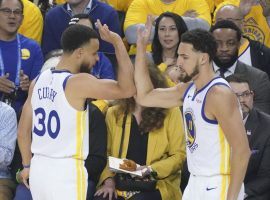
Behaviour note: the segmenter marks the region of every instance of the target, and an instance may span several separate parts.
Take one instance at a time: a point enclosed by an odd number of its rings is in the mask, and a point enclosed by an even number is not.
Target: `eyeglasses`
[[[241,98],[246,98],[254,94],[253,91],[249,90],[251,91],[248,90],[246,91],[245,91],[241,93],[235,93],[237,97],[238,98],[243,97]]]
[[[1,12],[6,16],[11,16],[11,14],[12,14],[17,17],[21,17],[23,15],[23,11],[20,9],[13,9],[15,10],[8,8],[1,8],[0,11]]]

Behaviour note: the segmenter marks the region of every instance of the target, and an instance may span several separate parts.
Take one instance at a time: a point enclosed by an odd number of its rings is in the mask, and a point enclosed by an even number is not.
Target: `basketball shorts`
[[[31,161],[30,174],[29,181],[31,193],[34,200],[85,200],[87,191],[87,181],[88,175],[86,170],[84,166],[84,162],[85,161],[71,158],[51,158],[43,156],[38,155],[34,155]]]
[[[229,184],[229,180],[230,176],[226,175],[206,176],[198,176],[190,175],[190,176],[187,187],[185,189],[182,200],[227,200],[227,193]],[[243,200],[244,198],[244,185],[243,183],[240,192],[238,196],[238,200]]]

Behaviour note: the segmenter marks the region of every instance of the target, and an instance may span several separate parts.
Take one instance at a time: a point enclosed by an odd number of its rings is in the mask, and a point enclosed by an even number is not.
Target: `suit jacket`
[[[254,106],[258,109],[269,114],[270,114],[270,82],[267,74],[264,72],[254,67],[245,64],[239,61],[238,60],[234,74],[240,74],[244,76],[249,80],[249,84],[251,88],[254,92],[255,93],[254,98]]]
[[[185,150],[185,144],[182,115],[178,106],[177,108],[169,109],[165,118],[163,127],[157,130],[149,132],[148,139],[147,152],[146,165],[151,166],[153,170],[157,172],[158,176],[157,187],[161,194],[163,200],[177,200],[181,199],[180,184],[180,170],[186,157]],[[106,120],[108,131],[108,143],[107,147],[108,151],[108,155],[118,157],[121,139],[123,117],[123,113],[118,117],[119,106],[115,106],[110,108],[109,108],[106,116]],[[123,143],[121,158],[126,158],[128,148],[131,124],[131,114],[127,114],[125,133]],[[107,166],[103,172],[100,179],[101,184],[106,178],[115,176],[114,175]]]
[[[263,44],[257,41],[253,40],[249,39],[251,38],[246,38],[249,40],[250,44],[250,53],[252,66],[253,66],[267,73],[270,78],[270,48],[267,47]]]
[[[248,195],[248,200],[270,200],[270,115],[268,115],[255,109],[252,109],[249,115],[245,125],[247,132],[249,143],[250,148],[252,153],[249,162],[244,182],[245,184],[245,191]]]

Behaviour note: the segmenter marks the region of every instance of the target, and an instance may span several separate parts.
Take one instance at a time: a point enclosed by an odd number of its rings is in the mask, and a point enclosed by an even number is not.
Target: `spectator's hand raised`
[[[121,37],[116,33],[109,30],[108,26],[105,24],[102,25],[99,19],[97,21],[97,25],[98,29],[101,39],[112,44],[114,44],[120,41],[122,41]]]
[[[8,94],[12,92],[13,92],[13,91],[15,88],[15,86],[13,82],[9,80],[8,79],[9,75],[8,73],[5,75],[0,77],[0,92],[8,93]]]
[[[117,194],[115,188],[115,184],[112,178],[109,178],[105,180],[103,185],[101,187],[95,194],[94,196],[99,196],[103,194],[103,198],[106,198],[108,194],[109,196],[108,200],[112,200],[114,199],[113,196],[114,196],[116,200],[117,198]]]
[[[198,14],[195,10],[191,9],[192,10],[187,10],[183,15],[183,16],[188,17],[194,18],[198,17]]]
[[[148,15],[147,18],[146,25],[145,23],[145,27],[143,30],[140,26],[137,30],[137,46],[140,46],[141,45],[146,47],[150,42],[150,39],[152,26],[154,19],[151,15]]]
[[[30,81],[28,76],[25,74],[24,73],[22,69],[20,72],[20,88],[24,91],[28,91],[30,85]]]
[[[239,7],[242,13],[243,17],[244,17],[249,14],[250,11],[252,7],[258,4],[260,2],[257,0],[241,0],[240,3]]]
[[[260,3],[260,4],[263,9],[263,14],[265,17],[269,17],[270,15],[270,0],[261,0]]]

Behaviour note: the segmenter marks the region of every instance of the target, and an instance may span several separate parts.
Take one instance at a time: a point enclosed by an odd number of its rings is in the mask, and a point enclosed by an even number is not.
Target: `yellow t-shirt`
[[[211,23],[211,18],[209,8],[206,2],[201,0],[177,0],[169,4],[165,4],[160,0],[133,0],[126,14],[126,16],[124,24],[124,32],[129,26],[137,24],[144,24],[146,21],[148,15],[151,15],[158,16],[163,13],[167,11],[169,11],[175,13],[179,15],[183,15],[186,11],[191,10],[195,10],[198,14],[198,18],[200,18],[206,20],[210,25]],[[130,49],[130,54],[135,54],[136,52],[134,45],[132,45]]]
[[[118,11],[122,11],[126,12],[127,11],[129,6],[133,0],[107,0],[107,1],[114,9]]]
[[[211,18],[209,8],[206,2],[201,0],[177,0],[169,4],[165,4],[160,0],[134,0],[129,7],[128,11],[127,12],[125,21],[124,25],[124,29],[125,31],[128,27],[132,25],[141,23],[145,23],[147,18],[147,15],[152,14],[150,15],[158,16],[164,12],[169,11],[175,13],[179,15],[183,15],[186,11],[190,10],[194,10],[198,13],[198,17],[203,19],[206,20],[210,25],[211,21]]]
[[[211,13],[213,13],[216,6],[223,2],[225,0],[205,0],[207,3],[209,7]]]
[[[248,36],[250,39],[258,41],[262,43],[268,47],[270,47],[270,29],[264,16],[263,13],[262,7],[259,5],[257,5],[252,7],[250,13],[246,15],[244,19],[242,31],[244,35]],[[214,16],[214,20],[217,10],[226,5],[234,5],[239,6],[240,2],[239,0],[227,0],[220,4],[219,4],[215,11]]]
[[[36,41],[40,44],[41,44],[41,41],[43,29],[43,18],[41,13],[38,7],[33,3],[28,0],[22,0],[22,1],[24,5],[24,13],[23,11],[24,17],[23,22],[18,31],[21,34]]]

